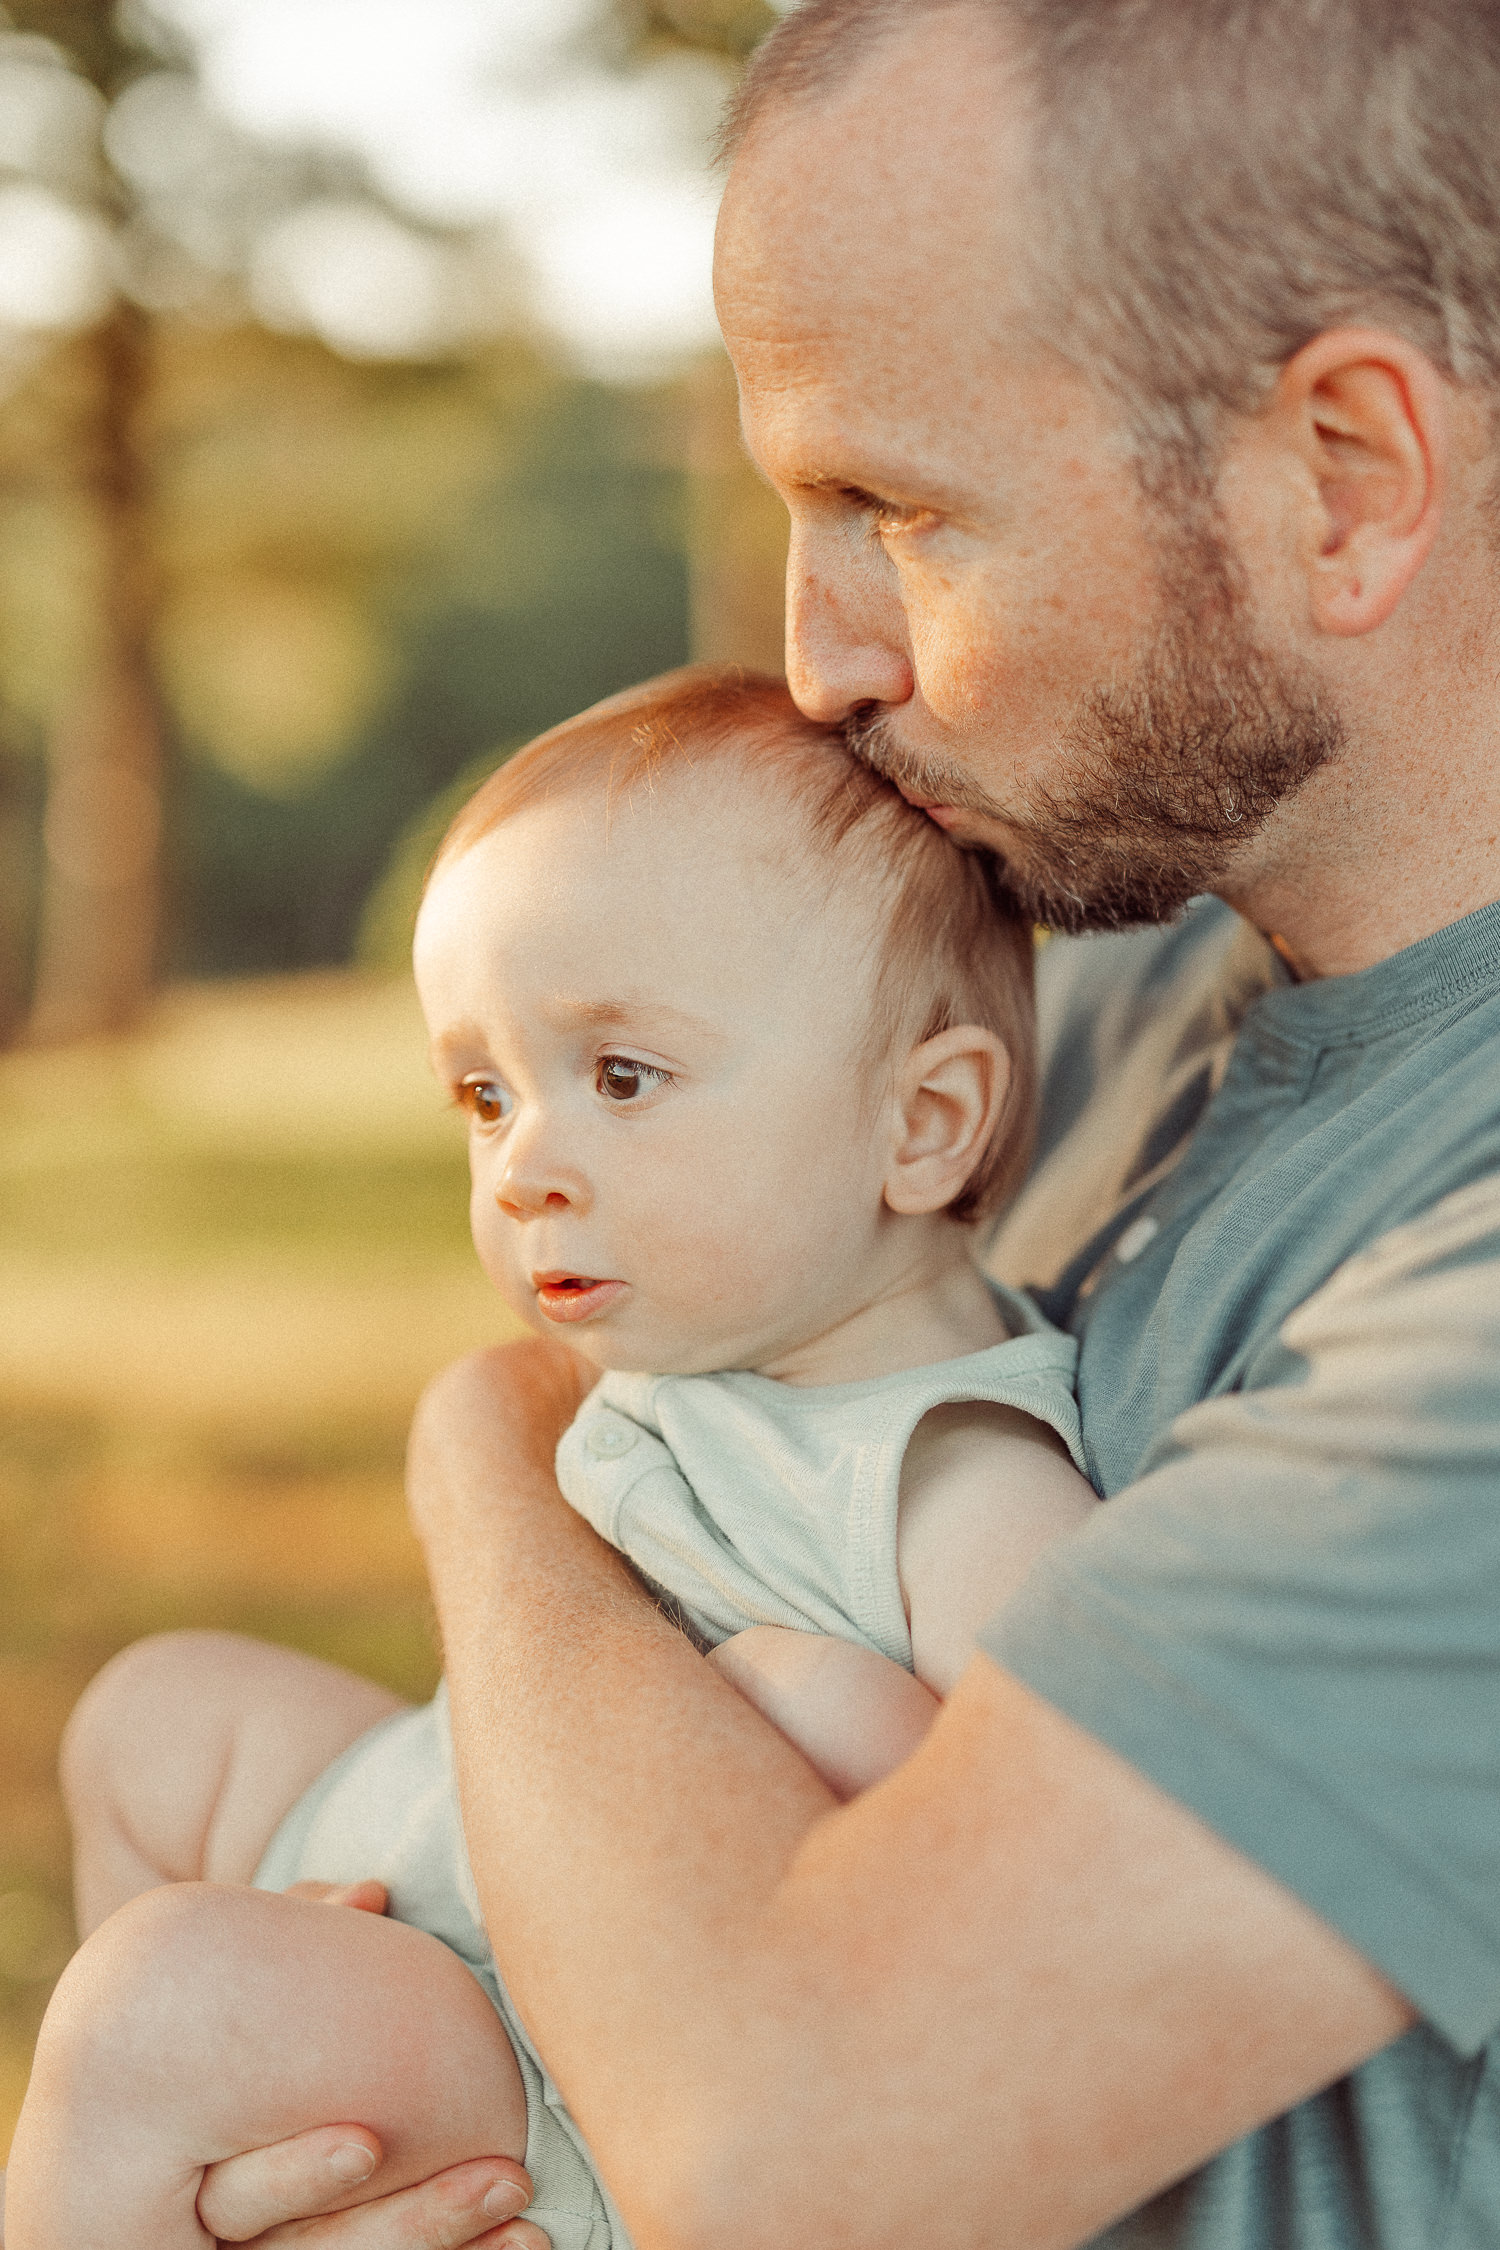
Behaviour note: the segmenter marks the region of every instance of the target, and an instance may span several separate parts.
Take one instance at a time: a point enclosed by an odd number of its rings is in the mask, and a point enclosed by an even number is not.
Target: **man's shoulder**
[[[1500,1164],[1500,907],[1486,909],[1367,970],[1324,982],[1293,986],[1266,940],[1217,902],[1201,901],[1172,929],[1047,944],[1039,978],[1043,1121],[1034,1173],[994,1237],[990,1269],[1006,1280],[1054,1286],[1096,1236],[1110,1243],[1139,1207],[1166,1221],[1159,1189],[1187,1153],[1179,1201],[1192,1180],[1200,1194],[1255,1180],[1276,1160],[1287,1196],[1317,1190],[1320,1232],[1343,1238],[1348,1213],[1360,1218],[1344,1254]]]
[[[1128,1186],[1181,1144],[1221,1075],[1240,1021],[1252,1003],[1285,976],[1273,951],[1259,934],[1218,900],[1203,898],[1170,927],[1049,940],[1041,948],[1037,979],[1040,1098],[1036,1155],[1030,1180],[996,1232],[987,1263],[995,1277],[1018,1284],[1052,1280],[1070,1249],[1107,1223]],[[1167,1148],[1140,1161],[1153,1124],[1164,1119]]]

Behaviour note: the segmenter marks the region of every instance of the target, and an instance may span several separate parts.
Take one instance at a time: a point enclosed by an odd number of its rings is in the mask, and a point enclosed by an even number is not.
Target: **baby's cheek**
[[[476,1194],[471,1209],[471,1233],[481,1269],[509,1308],[530,1328],[542,1328],[528,1277],[522,1271],[514,1227],[504,1219],[488,1198],[482,1199]]]

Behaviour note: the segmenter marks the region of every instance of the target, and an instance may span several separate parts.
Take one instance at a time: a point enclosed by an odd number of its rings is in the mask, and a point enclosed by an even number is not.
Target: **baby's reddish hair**
[[[552,729],[499,767],[459,811],[436,853],[432,874],[529,806],[548,798],[601,790],[611,799],[674,769],[731,762],[797,816],[786,825],[805,846],[809,869],[853,873],[868,891],[878,914],[875,1021],[868,1044],[875,1059],[962,1023],[988,1028],[1001,1040],[1012,1062],[1010,1090],[989,1145],[948,1213],[966,1224],[992,1215],[1015,1193],[1025,1173],[1033,1139],[1036,1078],[1031,929],[1006,890],[993,854],[959,846],[853,754],[839,729],[811,722],[798,711],[784,683],[767,675],[704,666],[679,669],[606,700]]]

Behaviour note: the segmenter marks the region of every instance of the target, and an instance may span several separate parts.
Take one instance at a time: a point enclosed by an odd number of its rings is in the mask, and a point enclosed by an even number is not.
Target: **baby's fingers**
[[[530,2181],[522,2166],[498,2157],[458,2166],[419,2185],[352,2209],[332,2209],[372,2179],[382,2155],[379,2138],[362,2126],[323,2127],[208,2168],[200,2188],[197,2210],[203,2225],[221,2242],[262,2244],[264,2250],[412,2250],[470,2250],[470,2246],[505,2244],[508,2250],[547,2250],[547,2237],[528,2223],[521,2230],[505,2225],[530,2200]]]
[[[388,1894],[385,1886],[377,1880],[367,1879],[352,1883],[340,1884],[309,1880],[291,1884],[283,1895],[384,1915],[388,1908]]]

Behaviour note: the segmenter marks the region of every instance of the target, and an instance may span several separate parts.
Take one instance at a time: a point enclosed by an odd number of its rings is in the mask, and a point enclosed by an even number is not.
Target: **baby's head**
[[[766,1371],[885,1292],[900,1292],[966,1252],[970,1230],[1017,1186],[1029,1152],[1034,1083],[1030,936],[986,856],[963,850],[850,754],[840,734],[802,719],[780,681],[691,668],[620,695],[553,730],[497,770],[460,812],[437,855],[418,923],[415,967],[438,1073],[470,1115],[473,1236],[488,1275],[532,1327],[553,1325],[600,1366],[682,1373],[734,1367]]]

